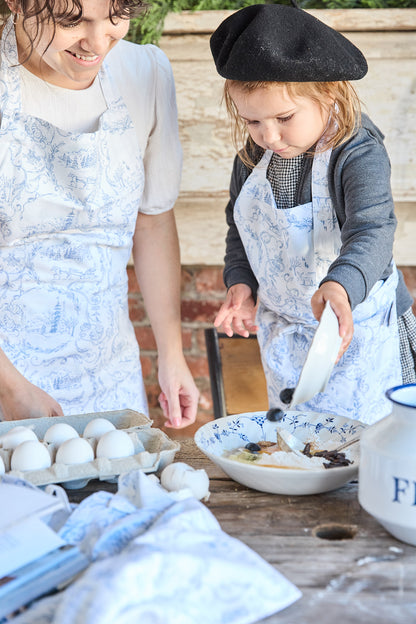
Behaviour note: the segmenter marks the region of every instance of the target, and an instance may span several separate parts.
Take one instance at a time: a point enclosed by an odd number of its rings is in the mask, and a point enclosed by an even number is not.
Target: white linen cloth
[[[68,543],[77,544],[93,562],[85,573],[59,594],[42,599],[13,620],[13,624],[196,624],[251,624],[288,606],[302,595],[296,587],[256,553],[240,541],[227,535],[204,504],[191,497],[181,500],[173,493],[168,493],[156,482],[140,470],[120,476],[117,495],[101,491],[85,499],[73,512],[59,533]]]

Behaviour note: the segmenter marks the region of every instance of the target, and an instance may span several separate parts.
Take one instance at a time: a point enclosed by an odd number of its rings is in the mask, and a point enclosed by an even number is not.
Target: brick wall
[[[186,429],[184,435],[189,435],[199,426],[213,418],[208,366],[205,346],[204,329],[211,326],[216,313],[225,297],[225,290],[222,279],[222,267],[216,266],[182,266],[182,332],[184,351],[190,369],[200,391],[201,397],[198,411],[197,426]],[[129,288],[129,303],[130,315],[141,350],[141,359],[144,378],[149,404],[150,415],[155,425],[163,428],[164,419],[157,398],[160,391],[157,379],[157,362],[156,345],[145,309],[133,268],[128,266]],[[172,437],[173,429],[166,429],[167,434]],[[177,432],[176,437],[181,437],[181,432]]]
[[[204,329],[211,326],[216,313],[220,306],[225,294],[225,290],[222,279],[222,266],[201,266],[182,266],[182,327],[184,350],[188,364],[201,393],[201,398],[196,426],[176,433],[176,437],[192,434],[195,429],[213,418],[208,367],[205,348]],[[143,304],[133,268],[128,267],[129,283],[129,298],[130,316],[135,328],[136,336],[141,347],[141,356],[144,378],[149,402],[150,414],[155,426],[163,427],[164,420],[158,404],[157,360],[155,342]],[[416,300],[416,267],[401,267],[406,283],[412,295]],[[168,428],[167,433],[172,437],[173,430]],[[416,302],[413,308],[416,314]]]

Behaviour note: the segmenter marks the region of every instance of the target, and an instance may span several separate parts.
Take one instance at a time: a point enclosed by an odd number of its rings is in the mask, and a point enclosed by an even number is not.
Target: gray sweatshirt
[[[362,124],[352,138],[332,151],[328,170],[330,195],[336,212],[341,232],[341,249],[339,255],[330,266],[327,275],[321,282],[332,281],[340,283],[346,289],[352,309],[364,300],[377,280],[388,278],[391,272],[392,252],[396,221],[390,183],[390,162],[383,142],[384,136],[367,116],[362,115]],[[227,288],[238,283],[249,284],[255,298],[258,285],[249,263],[233,217],[234,204],[250,171],[236,155],[230,185],[230,200],[226,208],[226,217],[229,228],[227,233],[224,275],[224,281]],[[312,200],[311,187],[312,157],[305,156],[296,195],[295,205],[305,204]],[[397,312],[400,317],[414,302],[405,285],[401,271],[397,291]],[[253,155],[254,162],[258,162],[263,152],[259,147]]]

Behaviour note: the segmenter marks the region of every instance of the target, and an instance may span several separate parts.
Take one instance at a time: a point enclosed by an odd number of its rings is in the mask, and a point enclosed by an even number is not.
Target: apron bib
[[[60,403],[66,415],[128,408],[147,413],[147,403],[142,379],[138,346],[128,312],[126,267],[131,252],[133,235],[144,184],[143,163],[135,131],[124,102],[112,89],[111,77],[104,63],[98,75],[108,108],[101,117],[97,132],[81,134],[66,132],[41,119],[24,114],[21,109],[21,88],[15,34],[10,19],[5,28],[1,42],[0,98],[1,114],[0,149],[0,345],[16,367],[29,381],[45,390]]]
[[[259,328],[258,337],[267,384],[270,406],[285,408],[278,397],[282,389],[296,386],[310,345],[318,324],[312,313],[310,300],[332,263],[339,254],[341,243],[339,224],[329,195],[327,173],[331,150],[315,153],[312,170],[312,202],[283,210],[277,209],[270,183],[267,179],[267,168],[273,153],[269,149],[247,179],[235,203],[234,218],[252,269],[259,283],[257,322]],[[348,349],[334,369],[324,393],[319,393],[313,399],[294,408],[300,411],[328,412],[371,423],[392,411],[384,394],[386,389],[401,382],[401,374],[395,297],[398,275],[394,265],[392,275],[386,280],[377,282],[364,302],[357,306],[353,313],[354,337]]]

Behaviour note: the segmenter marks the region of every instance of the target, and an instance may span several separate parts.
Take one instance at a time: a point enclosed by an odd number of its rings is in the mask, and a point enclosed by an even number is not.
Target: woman
[[[129,29],[129,18],[142,7],[141,0],[51,0],[25,0],[7,3],[11,13],[1,35],[0,100],[0,187],[0,409],[5,420],[132,408],[147,413],[147,408],[137,343],[128,317],[126,265],[132,252],[137,276],[158,347],[160,400],[169,427],[185,427],[195,420],[199,395],[182,353],[180,314],[180,267],[178,241],[172,208],[177,196],[180,178],[181,154],[178,138],[174,85],[168,60],[158,48],[121,41]]]

